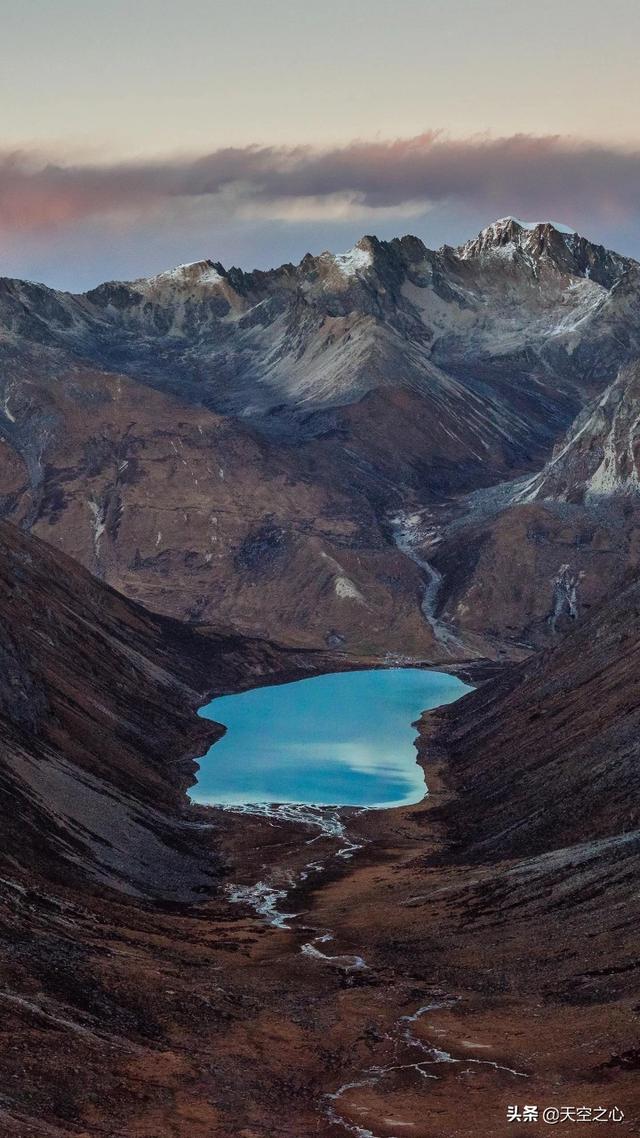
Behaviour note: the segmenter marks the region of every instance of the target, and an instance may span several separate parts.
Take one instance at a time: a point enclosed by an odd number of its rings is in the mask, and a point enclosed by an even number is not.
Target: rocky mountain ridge
[[[548,369],[561,356],[567,375],[557,374],[556,385],[570,395],[573,384],[586,381],[572,357],[584,355],[605,322],[617,321],[622,294],[636,282],[637,263],[543,223],[528,231],[514,220],[504,218],[461,247],[429,251],[418,238],[406,237],[387,242],[366,236],[346,254],[307,255],[299,265],[249,273],[210,261],[198,262],[133,282],[110,282],[77,297],[17,281],[4,281],[1,313],[6,330],[24,340],[83,354],[99,367],[120,370],[192,400],[260,422],[266,416],[298,409],[309,411],[353,403],[379,386],[411,385],[424,394],[441,385],[455,399],[457,377],[463,384],[462,396],[471,401],[484,358],[511,369],[513,409],[502,386],[498,390],[506,425],[517,430],[513,416],[525,351],[537,354]],[[489,413],[493,381],[482,375]],[[632,329],[625,330],[630,350],[637,348]],[[476,429],[492,431],[491,414]],[[616,361],[624,354],[623,344],[617,344]],[[470,374],[456,375],[463,362]]]
[[[547,567],[526,566],[536,614],[514,602],[501,618],[492,599],[477,605],[451,564],[459,558],[456,533],[440,525],[440,515],[457,518],[466,495],[485,494],[484,502],[515,478],[518,492],[537,475],[577,415],[605,392],[640,353],[640,274],[636,263],[548,223],[530,225],[507,217],[463,246],[432,251],[413,236],[385,242],[366,236],[348,254],[308,256],[298,265],[253,274],[205,260],[134,282],[112,282],[78,297],[20,281],[0,280],[0,512],[70,554],[101,578],[154,610],[194,621],[215,619],[250,634],[374,655],[387,651],[436,660],[487,654],[542,636],[555,607],[555,582],[572,559],[552,541]],[[439,535],[433,572],[429,543],[403,540],[393,518],[436,512]],[[509,567],[510,520],[498,510],[505,535],[481,584],[486,591],[503,577],[519,587]],[[425,617],[425,595],[433,602],[435,623]],[[468,547],[480,565],[481,549],[475,538]]]

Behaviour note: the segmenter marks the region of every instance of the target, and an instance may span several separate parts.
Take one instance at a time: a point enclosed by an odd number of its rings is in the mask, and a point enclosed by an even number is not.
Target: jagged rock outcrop
[[[638,452],[640,448],[640,364],[636,363],[622,369],[615,380],[595,403],[590,405],[580,414],[539,475],[526,484],[517,497],[517,501],[559,501],[580,502],[637,494],[640,489],[638,466]]]
[[[548,223],[528,227],[510,218],[497,222],[464,246],[431,251],[415,236],[385,242],[366,236],[346,254],[307,255],[300,264],[252,274],[205,260],[134,282],[110,282],[78,297],[19,282],[5,281],[0,309],[3,325],[23,342],[84,356],[102,369],[121,371],[187,399],[251,419],[267,432],[322,433],[322,422],[309,421],[309,412],[351,404],[378,387],[410,387],[427,400],[443,393],[467,429],[471,424],[488,449],[506,448],[502,458],[548,440],[552,407],[559,422],[580,405],[592,382],[595,361],[610,375],[623,357],[638,348],[638,340],[623,298],[639,300],[636,263]],[[528,439],[519,418],[523,411],[529,416]]]

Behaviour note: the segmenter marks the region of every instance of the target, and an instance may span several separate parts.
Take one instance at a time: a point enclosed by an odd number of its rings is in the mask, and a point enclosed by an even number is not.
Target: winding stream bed
[[[340,950],[335,930],[305,923],[306,911],[291,911],[292,893],[310,879],[318,878],[335,859],[349,859],[367,840],[351,832],[350,824],[367,809],[403,805],[421,801],[427,790],[422,769],[417,762],[414,723],[422,711],[455,701],[472,688],[449,674],[413,668],[391,668],[331,674],[214,699],[199,714],[224,724],[228,731],[200,761],[200,773],[193,799],[237,813],[262,817],[271,825],[296,825],[311,836],[301,839],[311,858],[304,854],[296,873],[284,865],[262,865],[265,875],[261,881],[226,886],[229,900],[248,908],[275,929],[286,932],[311,966],[338,969],[343,975],[370,972],[367,956]],[[353,1096],[382,1087],[400,1075],[439,1080],[442,1065],[478,1063],[521,1079],[525,1074],[488,1060],[471,1057],[457,1058],[417,1031],[419,1023],[433,1011],[453,1006],[458,997],[441,994],[439,998],[401,1016],[384,1038],[392,1061],[366,1068],[319,1100],[318,1109],[331,1126],[361,1138],[378,1138],[372,1130],[353,1121]]]

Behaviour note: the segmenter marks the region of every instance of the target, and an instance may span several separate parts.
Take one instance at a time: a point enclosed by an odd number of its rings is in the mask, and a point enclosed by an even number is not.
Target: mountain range
[[[72,556],[97,576],[157,612],[196,622],[212,620],[242,632],[311,647],[340,647],[363,656],[385,652],[431,659],[516,653],[552,633],[565,578],[578,581],[585,604],[603,593],[596,578],[635,565],[635,513],[625,457],[608,472],[605,447],[634,448],[624,434],[624,406],[616,413],[615,440],[599,438],[614,407],[634,400],[623,392],[640,351],[640,266],[551,223],[528,225],[506,217],[460,247],[430,251],[414,236],[386,242],[365,236],[348,254],[307,256],[298,264],[251,274],[206,260],[133,282],[110,282],[79,296],[16,280],[0,280],[0,510],[2,515]],[[576,438],[589,448],[589,493],[558,482],[577,463]],[[599,521],[598,502],[626,497],[622,519]]]

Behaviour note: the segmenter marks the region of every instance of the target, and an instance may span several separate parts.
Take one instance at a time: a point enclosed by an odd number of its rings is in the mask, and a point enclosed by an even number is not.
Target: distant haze
[[[640,256],[640,141],[637,120],[640,86],[635,50],[640,34],[640,7],[635,0],[535,0],[327,0],[320,6],[293,0],[186,0],[180,5],[163,0],[114,1],[106,6],[79,0],[0,0],[3,34],[3,64],[0,87],[7,113],[0,136],[0,274],[31,277],[78,290],[106,278],[144,276],[178,262],[204,258],[263,268],[327,248],[346,249],[365,231],[385,237],[413,231],[431,245],[461,242],[495,217],[509,213],[540,219],[551,217],[624,252]]]

